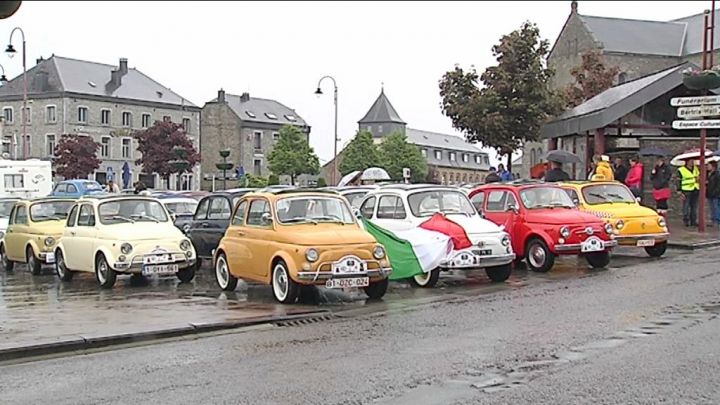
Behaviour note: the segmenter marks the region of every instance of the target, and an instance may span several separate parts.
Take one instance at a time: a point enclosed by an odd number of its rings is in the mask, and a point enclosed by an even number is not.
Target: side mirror
[[[636,200],[639,204],[641,201],[641,197],[636,197]]]
[[[575,198],[573,198],[572,201],[576,206],[579,205],[579,199]]]
[[[270,213],[267,212],[262,214],[261,219],[263,224],[266,225],[272,224],[273,221]]]
[[[519,211],[515,204],[509,204],[506,210],[507,211],[511,211],[517,214]]]
[[[358,219],[362,219],[363,217],[361,212],[358,208],[354,207],[353,206],[352,211],[353,215]]]
[[[174,222],[177,220],[177,217],[175,213],[170,213],[170,217],[173,223]]]

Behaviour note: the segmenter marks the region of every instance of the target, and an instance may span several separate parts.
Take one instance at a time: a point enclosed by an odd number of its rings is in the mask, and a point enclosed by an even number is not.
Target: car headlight
[[[666,227],[667,224],[666,223],[665,219],[662,217],[658,217],[657,222],[660,227]],[[1,239],[1,235],[0,237]]]
[[[376,246],[373,250],[373,254],[374,258],[379,260],[384,258],[386,254],[385,249],[381,246]]]
[[[183,251],[187,251],[190,250],[191,246],[191,242],[186,239],[180,242],[180,247]]]
[[[620,220],[617,221],[615,226],[618,230],[622,230],[624,226],[624,221],[620,219]]]
[[[55,239],[52,237],[46,237],[44,241],[45,246],[51,247],[49,246],[51,246],[55,243]]]
[[[563,238],[568,238],[570,235],[570,230],[568,226],[564,226],[560,228],[560,233]]]
[[[502,239],[501,242],[502,245],[506,247],[509,246],[511,242],[510,238],[508,234],[505,234]]]
[[[306,251],[306,257],[307,261],[312,263],[313,262],[317,261],[319,257],[319,254],[317,250],[312,248],[311,248]]]
[[[120,248],[121,252],[122,253],[126,255],[131,253],[133,249],[132,245],[128,243],[123,243]]]
[[[612,224],[608,223],[607,222],[604,226],[606,233],[611,234],[613,233],[613,228]]]

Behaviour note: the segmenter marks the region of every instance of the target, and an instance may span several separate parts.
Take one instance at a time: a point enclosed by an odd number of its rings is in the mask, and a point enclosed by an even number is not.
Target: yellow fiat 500
[[[656,257],[662,256],[666,251],[669,234],[665,219],[652,209],[640,205],[628,187],[619,182],[599,181],[584,181],[580,182],[568,182],[561,185],[581,210],[594,214],[612,225],[614,230],[614,236],[620,246],[630,246],[643,247],[649,256]]]
[[[6,234],[0,243],[0,254],[3,265],[8,271],[13,269],[15,263],[25,263],[29,271],[35,275],[40,275],[42,264],[51,264],[55,262],[54,249],[62,234],[68,213],[74,204],[74,199],[48,198],[42,198],[33,200],[16,202],[10,214],[9,223]]]
[[[385,250],[372,236],[360,227],[346,199],[331,191],[280,190],[273,192],[262,192],[247,194],[238,201],[232,216],[231,223],[214,254],[214,266],[219,287],[227,291],[235,290],[239,278],[271,285],[276,300],[282,303],[292,303],[297,299],[301,286],[322,285],[328,288],[343,288],[360,287],[371,298],[380,298],[385,294],[391,270]]]

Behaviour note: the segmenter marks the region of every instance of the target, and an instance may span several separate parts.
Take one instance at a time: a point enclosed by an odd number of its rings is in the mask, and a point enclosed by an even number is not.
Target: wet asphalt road
[[[615,257],[609,270],[594,271],[565,260],[560,268],[542,276],[518,271],[506,285],[492,285],[481,279],[445,278],[444,288],[432,291],[412,290],[398,283],[385,301],[364,306],[360,314],[307,325],[264,328],[242,332],[12,365],[0,366],[0,403],[113,403],[234,404],[369,403],[392,404],[516,403],[720,403],[720,323],[716,317],[720,309],[720,250],[707,250],[692,254],[674,253],[661,260],[650,260],[639,255]],[[320,303],[328,308],[338,304]]]

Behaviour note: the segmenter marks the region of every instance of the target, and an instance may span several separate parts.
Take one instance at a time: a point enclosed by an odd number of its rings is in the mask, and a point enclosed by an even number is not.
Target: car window
[[[496,190],[490,192],[488,196],[487,207],[486,211],[493,212],[501,212],[505,211],[505,206],[507,198],[508,193],[505,191]]]
[[[355,223],[355,220],[349,208],[343,199],[335,197],[304,196],[302,197],[295,197],[283,198],[277,201],[276,206],[277,217],[280,224],[287,224],[327,222],[339,222],[347,224]]]
[[[89,182],[84,182],[82,183],[86,191],[101,191],[102,187],[99,183],[91,181],[87,181]]]
[[[504,210],[507,211],[511,209],[512,207],[516,208],[520,208],[518,206],[517,200],[514,194],[508,191],[507,194],[505,202]]]
[[[71,184],[68,184],[67,187],[67,192],[70,193],[77,193],[77,189],[75,185]]]
[[[245,213],[247,206],[247,201],[242,201],[236,210],[232,220],[232,225],[240,225],[238,226],[244,225],[245,219]]]
[[[353,208],[358,208],[364,197],[367,193],[367,191],[356,191],[358,192],[353,192],[347,193],[343,195],[350,203]]]
[[[370,220],[373,216],[376,201],[376,197],[372,197],[368,198],[362,205],[360,209],[361,215],[365,218]]]
[[[262,218],[263,214],[270,212],[270,208],[269,204],[266,200],[259,199],[251,201],[247,219],[247,225],[256,226],[265,226],[270,225],[263,222]]]
[[[77,219],[79,206],[75,205],[71,210],[68,216],[68,218],[66,224],[67,227],[74,227]]]
[[[230,219],[231,213],[231,209],[229,201],[223,197],[216,197],[211,200],[210,204],[207,218],[213,220],[221,220]]]
[[[480,192],[476,194],[471,198],[471,202],[478,212],[482,212],[485,194],[484,192]]]
[[[62,183],[63,184],[58,184],[55,188],[54,192],[59,193],[65,193],[67,188],[66,184]]]
[[[33,222],[37,222],[66,219],[69,211],[75,203],[71,201],[43,201],[34,203],[30,207],[30,218]]]
[[[18,205],[20,206],[16,206],[15,213],[15,215],[13,219],[13,224],[27,224],[28,220],[27,215],[27,208],[23,205]]]
[[[195,202],[173,202],[171,203],[165,203],[166,208],[172,213],[179,215],[183,215],[194,214],[198,204]]]
[[[451,190],[431,190],[429,191],[422,191],[409,194],[407,198],[409,208],[412,214],[417,217],[434,215],[439,212],[446,214],[456,214],[475,215],[475,210],[465,194],[459,191]]]
[[[9,217],[12,210],[16,202],[15,200],[8,200],[0,202],[0,218],[5,217]]]
[[[201,201],[195,213],[194,219],[197,220],[202,220],[207,218],[207,213],[210,199],[206,198]]]
[[[79,226],[95,226],[95,217],[92,206],[88,204],[83,204],[80,209],[77,224]]]
[[[564,190],[575,204],[579,204],[579,197],[577,192],[573,189],[569,189],[565,188]]]
[[[389,196],[385,195],[380,197],[378,205],[377,219],[406,219],[406,213],[405,208],[402,201],[399,197],[395,196]]]

